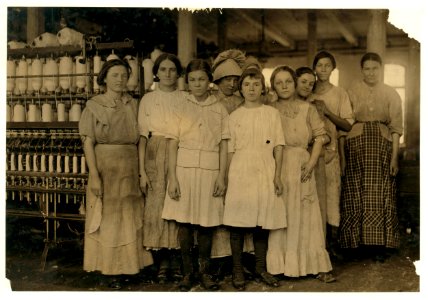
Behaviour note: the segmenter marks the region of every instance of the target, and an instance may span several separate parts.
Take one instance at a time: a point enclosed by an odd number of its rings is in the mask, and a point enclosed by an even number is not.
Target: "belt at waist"
[[[202,168],[202,169],[217,170],[219,169],[219,152],[215,151],[208,151],[196,149],[179,148],[177,155],[177,166],[183,167]]]

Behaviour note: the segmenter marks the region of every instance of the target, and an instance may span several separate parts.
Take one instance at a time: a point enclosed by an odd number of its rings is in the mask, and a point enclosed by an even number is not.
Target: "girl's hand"
[[[393,159],[395,158],[391,159],[390,166],[390,176],[396,176],[398,172],[399,169],[398,164],[398,159]]]
[[[282,195],[283,191],[283,185],[281,180],[280,177],[276,177],[275,176],[274,181],[275,194],[278,196]]]
[[[304,163],[301,168],[301,182],[306,182],[312,175],[312,171],[314,167],[314,166],[308,163]]]
[[[181,196],[181,194],[178,180],[175,178],[169,181],[168,189],[168,193],[171,199],[178,201]]]
[[[223,177],[219,175],[216,180],[215,182],[213,194],[214,197],[220,197],[224,195],[226,190],[226,188],[225,181]]]
[[[151,192],[152,188],[151,183],[145,171],[143,171],[140,175],[139,182],[140,184],[140,188],[144,196],[147,196],[149,189]]]
[[[89,174],[91,183],[91,187],[90,188],[92,192],[93,193],[98,197],[102,199],[103,195],[102,182],[97,172],[93,173],[91,173]]]

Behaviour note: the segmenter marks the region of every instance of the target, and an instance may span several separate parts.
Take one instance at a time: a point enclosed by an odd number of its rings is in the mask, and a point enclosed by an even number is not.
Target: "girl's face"
[[[322,58],[320,59],[319,59],[315,67],[315,71],[319,80],[322,81],[329,81],[330,76],[333,70],[333,65],[331,60],[329,59],[331,58]]]
[[[196,99],[201,100],[205,99],[207,95],[208,91],[208,88],[210,83],[209,78],[205,71],[200,70],[196,70],[189,73],[188,74],[188,85],[190,92],[194,95]]]
[[[175,65],[172,61],[168,60],[165,60],[160,63],[157,74],[155,75],[159,78],[159,82],[160,86],[171,87],[171,86],[175,86],[178,78],[177,69]]]
[[[110,68],[108,71],[104,81],[105,81],[107,90],[113,90],[111,91],[118,93],[122,93],[125,89],[126,91],[126,86],[128,79],[128,75],[127,70],[124,66],[120,65],[118,65]]]
[[[311,74],[307,73],[303,73],[297,80],[297,86],[296,88],[297,92],[301,97],[306,98],[312,93],[313,87],[315,83],[315,77]]]
[[[260,78],[256,78],[248,76],[243,79],[241,87],[241,91],[244,98],[246,102],[258,102],[263,91],[263,86]]]
[[[368,60],[364,62],[362,69],[363,79],[368,85],[373,86],[377,84],[380,80],[381,70],[381,65],[378,61]]]
[[[239,77],[235,76],[225,76],[227,77],[223,77],[218,84],[218,86],[222,93],[226,96],[231,96],[237,89],[238,81]]]
[[[279,99],[288,99],[294,96],[296,90],[295,88],[295,84],[292,76],[289,72],[285,71],[279,71],[281,72],[277,73],[274,79],[274,85],[273,87],[277,94]]]

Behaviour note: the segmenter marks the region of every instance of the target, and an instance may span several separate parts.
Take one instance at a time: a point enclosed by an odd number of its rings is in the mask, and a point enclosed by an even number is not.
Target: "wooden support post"
[[[387,10],[381,10],[378,9],[370,11],[371,15],[371,19],[367,35],[367,52],[374,52],[378,54],[383,58],[385,53],[386,47],[386,32],[387,14]]]
[[[220,52],[227,49],[227,29],[226,31],[227,25],[227,11],[225,10],[221,11],[221,9],[218,13],[217,22],[217,41],[218,47]]]
[[[312,67],[312,63],[315,56],[317,52],[317,12],[314,10],[310,10],[307,14],[307,27],[308,31],[307,40],[307,63],[309,67]]]
[[[45,32],[45,25],[44,8],[36,7],[28,7],[27,10],[27,43],[31,43],[38,35]]]
[[[192,59],[196,57],[197,50],[196,35],[196,28],[193,15],[191,11],[187,10],[180,10],[178,16],[178,56],[183,66],[187,66],[187,65]]]

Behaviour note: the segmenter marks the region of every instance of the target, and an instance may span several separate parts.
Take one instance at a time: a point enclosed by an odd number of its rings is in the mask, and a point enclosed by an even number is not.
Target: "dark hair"
[[[169,53],[162,53],[162,54],[158,56],[153,65],[152,70],[154,77],[154,81],[159,83],[159,79],[156,74],[157,74],[160,65],[163,61],[168,60],[169,60],[174,63],[175,66],[177,71],[178,76],[181,76],[183,69],[180,61],[176,55]]]
[[[97,79],[97,84],[100,86],[104,86],[106,85],[104,81],[108,73],[109,69],[115,66],[124,66],[127,71],[128,79],[130,75],[132,70],[127,62],[123,60],[119,59],[113,59],[105,62],[99,72]]]
[[[336,62],[334,56],[330,53],[326,51],[321,51],[314,57],[313,64],[312,68],[315,70],[317,64],[320,59],[324,58],[328,58],[330,59],[334,70],[336,67]]]
[[[283,66],[278,66],[278,67],[274,69],[270,78],[271,88],[274,89],[274,80],[277,74],[282,71],[288,72],[292,77],[294,82],[294,86],[297,87],[297,79],[295,71],[290,67],[285,65],[281,65]]]
[[[186,68],[185,81],[187,84],[188,82],[188,75],[190,72],[197,71],[204,71],[207,75],[209,79],[210,83],[211,81],[212,83],[213,77],[210,65],[208,62],[202,59],[195,59],[191,61],[190,61]]]
[[[378,62],[381,66],[382,64],[382,60],[379,54],[373,52],[369,52],[365,54],[364,54],[362,58],[361,57],[360,65],[362,69],[363,67],[365,62],[370,60]]]
[[[296,69],[295,73],[297,78],[298,78],[305,74],[309,74],[314,76],[316,79],[316,75],[315,73],[311,68],[307,67],[298,67],[300,68]]]
[[[256,68],[249,68],[245,69],[239,79],[238,84],[238,89],[241,96],[244,97],[241,90],[244,79],[248,77],[258,79],[260,79],[262,84],[262,95],[265,95],[266,93],[265,79],[264,76],[260,70]]]
[[[317,77],[316,78],[316,73],[311,68],[307,67],[300,67],[295,71],[296,77],[296,78],[300,78],[302,75],[306,74],[310,74],[310,75],[314,76],[315,80]],[[312,86],[312,91],[314,91],[316,86],[316,80],[315,81],[313,87]]]

